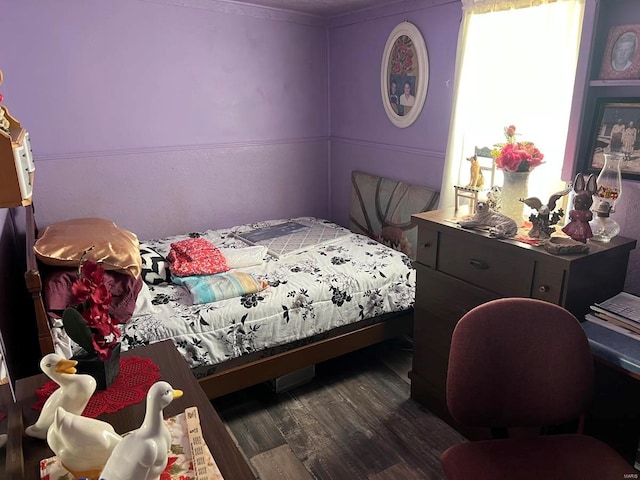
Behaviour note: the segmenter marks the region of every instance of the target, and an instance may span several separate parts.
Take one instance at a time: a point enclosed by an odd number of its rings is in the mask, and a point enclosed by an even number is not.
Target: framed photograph
[[[622,98],[618,99],[606,98],[601,98],[596,100],[596,110],[592,130],[588,161],[584,167],[583,172],[593,173],[599,172],[603,165],[605,153],[618,153],[622,155],[621,171],[623,178],[629,179],[640,180],[640,135],[638,135],[638,128],[640,124],[640,98]]]
[[[631,25],[615,26],[611,27],[608,36],[600,72],[600,79],[640,79],[640,24],[638,25]]]
[[[393,29],[387,40],[382,59],[380,80],[382,100],[385,112],[393,124],[401,128],[407,127],[414,123],[421,112],[426,98],[429,76],[428,55],[424,39],[416,26],[408,22],[402,22]]]

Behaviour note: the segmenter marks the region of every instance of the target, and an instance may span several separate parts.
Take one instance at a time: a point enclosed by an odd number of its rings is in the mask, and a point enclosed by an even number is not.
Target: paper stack
[[[622,292],[603,302],[591,305],[591,312],[585,316],[586,320],[622,334],[626,336],[640,341],[640,297],[624,292]]]

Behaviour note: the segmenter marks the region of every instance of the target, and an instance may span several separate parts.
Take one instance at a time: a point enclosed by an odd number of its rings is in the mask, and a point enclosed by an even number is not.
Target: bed
[[[415,278],[410,255],[385,245],[381,233],[358,234],[325,220],[312,217],[278,219],[227,228],[140,241],[140,251],[155,258],[143,263],[142,278],[150,278],[143,265],[151,267],[152,280],[144,282],[135,314],[121,327],[123,351],[169,338],[188,363],[208,397],[212,399],[249,386],[278,377],[378,342],[411,333]],[[212,302],[185,283],[177,285],[175,276],[166,281],[159,281],[154,274],[168,271],[157,266],[166,260],[173,244],[195,238],[211,242],[238,265],[227,273],[249,274],[261,282],[262,290]],[[43,265],[34,254],[34,245],[39,234],[30,208],[28,214],[26,283],[34,301],[40,348],[42,355],[55,350],[67,354],[72,347],[58,321],[47,312],[43,285],[51,267]],[[376,208],[382,194],[386,202],[389,180],[354,171],[352,177],[353,189],[350,218],[363,218],[358,212],[367,207]],[[395,192],[413,191],[412,195],[404,193],[402,203],[418,202],[398,217],[400,209],[394,208],[394,225],[401,223],[404,232],[410,232],[410,213],[428,210],[437,202],[438,192],[396,182]],[[379,180],[378,189],[356,189],[355,185],[375,186]]]

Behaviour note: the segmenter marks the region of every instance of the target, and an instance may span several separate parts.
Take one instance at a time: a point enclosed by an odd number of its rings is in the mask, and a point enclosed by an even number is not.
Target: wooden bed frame
[[[334,329],[329,335],[314,339],[310,343],[263,358],[259,358],[239,365],[226,367],[225,363],[219,364],[213,374],[200,378],[199,382],[206,395],[211,399],[272,379],[335,357],[390,339],[400,337],[411,332],[414,312],[410,310],[394,316],[386,315],[376,322],[366,321]],[[26,218],[26,264],[25,282],[33,300],[37,325],[39,347],[42,356],[54,351],[54,344],[47,314],[44,306],[42,294],[42,281],[33,247],[37,236],[37,227],[34,216],[33,206],[28,206]]]

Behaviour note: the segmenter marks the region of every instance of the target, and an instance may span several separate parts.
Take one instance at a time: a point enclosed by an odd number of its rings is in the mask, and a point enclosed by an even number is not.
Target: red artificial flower
[[[88,299],[92,292],[93,285],[89,279],[83,277],[77,280],[72,284],[71,288],[71,292],[76,302],[83,303]]]
[[[88,279],[93,283],[97,285],[103,283],[104,279],[104,271],[103,267],[96,262],[92,261],[86,261],[82,263],[81,272],[81,277]]]
[[[95,304],[100,305],[104,305],[109,306],[112,300],[112,295],[110,291],[109,291],[104,283],[96,285],[91,295],[91,301]]]
[[[516,128],[513,124],[504,128],[504,134],[508,141],[506,144],[496,144],[501,149],[491,151],[498,168],[514,172],[528,172],[543,163],[544,156],[536,146],[531,142],[524,141],[520,142],[515,142]]]
[[[82,317],[91,331],[92,337],[92,344],[99,358],[104,361],[110,358],[112,350],[121,334],[109,312],[109,308],[112,300],[112,295],[105,283],[103,267],[94,261],[87,260],[83,262],[79,271],[81,276],[71,285],[71,291],[74,298],[80,305],[79,309]]]

